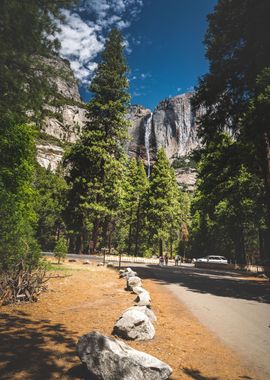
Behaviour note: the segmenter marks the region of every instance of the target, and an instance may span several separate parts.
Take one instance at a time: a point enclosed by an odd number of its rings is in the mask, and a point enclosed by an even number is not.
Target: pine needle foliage
[[[81,251],[85,232],[90,232],[90,240],[94,251],[105,223],[113,220],[117,215],[123,194],[122,182],[125,172],[126,155],[123,148],[126,140],[128,123],[125,116],[130,97],[128,93],[127,67],[123,53],[124,46],[121,33],[114,28],[109,35],[94,78],[90,86],[93,96],[88,105],[88,115],[89,121],[85,127],[81,138],[66,157],[66,162],[70,167],[68,179],[72,186],[69,195],[69,208],[77,211],[75,217],[80,224],[74,223],[74,218],[69,218],[69,224],[77,235],[76,251]]]

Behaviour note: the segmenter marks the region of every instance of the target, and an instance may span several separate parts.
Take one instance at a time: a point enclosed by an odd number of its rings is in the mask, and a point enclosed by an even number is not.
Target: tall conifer
[[[122,178],[124,174],[125,153],[123,148],[127,133],[128,122],[125,117],[130,96],[127,91],[128,87],[128,81],[126,77],[127,68],[123,52],[123,40],[119,30],[113,29],[109,35],[94,78],[90,87],[93,97],[88,106],[88,120],[81,138],[66,157],[66,161],[70,166],[68,178],[72,185],[69,202],[71,209],[76,209],[74,217],[79,220],[79,224],[71,222],[72,227],[77,229],[77,251],[81,251],[84,230],[91,230],[90,240],[91,244],[90,249],[95,250],[104,223],[110,223],[117,214],[123,193],[122,188]]]
[[[172,229],[179,228],[180,222],[180,214],[179,191],[174,172],[171,170],[169,162],[163,149],[158,151],[157,160],[152,170],[146,204],[147,206],[147,221],[150,241],[149,241],[150,245],[155,245],[159,247],[159,254],[162,255],[166,244],[168,244],[170,239],[173,239]]]

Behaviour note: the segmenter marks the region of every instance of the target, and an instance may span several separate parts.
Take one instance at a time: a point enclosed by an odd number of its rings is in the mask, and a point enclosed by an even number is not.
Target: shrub
[[[68,247],[66,239],[64,237],[60,237],[56,244],[54,251],[54,257],[58,258],[58,265],[60,262],[60,260],[65,258],[67,254]]]

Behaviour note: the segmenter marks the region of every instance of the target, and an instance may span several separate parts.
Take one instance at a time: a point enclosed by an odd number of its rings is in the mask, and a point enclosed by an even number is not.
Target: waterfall
[[[145,121],[145,144],[147,163],[147,171],[148,179],[150,176],[151,167],[150,156],[150,141],[152,126],[152,118],[153,116],[152,111]]]

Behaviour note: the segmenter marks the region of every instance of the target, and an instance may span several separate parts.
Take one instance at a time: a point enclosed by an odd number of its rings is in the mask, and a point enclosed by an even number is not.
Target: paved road
[[[240,277],[237,273],[186,267],[173,267],[161,268],[157,266],[135,268],[133,264],[132,268],[136,270],[142,278],[151,278],[164,285],[180,299],[206,327],[213,331],[226,345],[232,349],[251,367],[258,373],[258,378],[264,380],[270,379],[270,283],[259,283]]]

